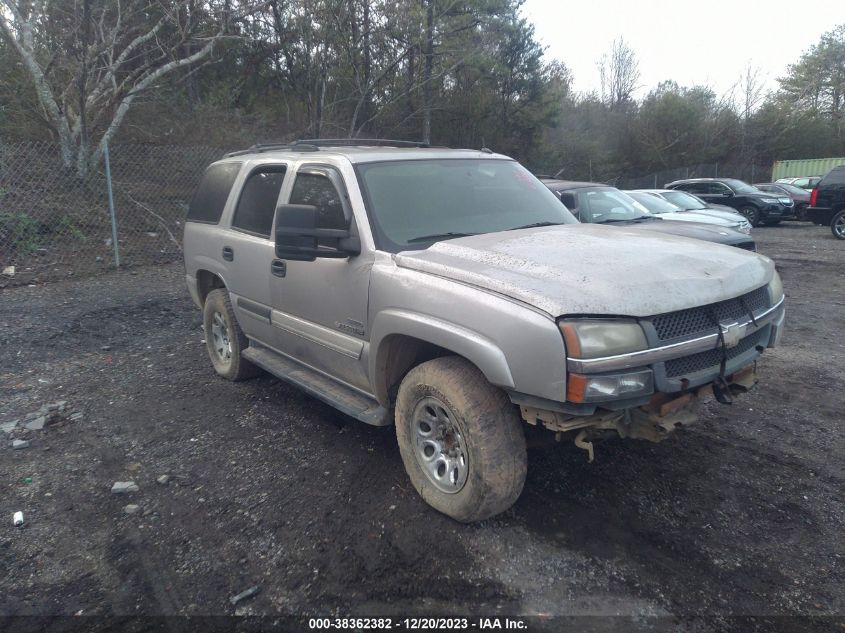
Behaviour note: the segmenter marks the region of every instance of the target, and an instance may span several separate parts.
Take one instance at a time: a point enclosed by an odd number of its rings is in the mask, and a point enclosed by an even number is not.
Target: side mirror
[[[277,258],[295,261],[313,261],[317,258],[346,258],[350,256],[360,254],[360,239],[356,236],[351,235],[349,228],[341,229],[318,228],[318,210],[316,206],[308,205],[282,204],[276,209],[275,253]],[[320,241],[329,242],[329,245],[319,243]]]

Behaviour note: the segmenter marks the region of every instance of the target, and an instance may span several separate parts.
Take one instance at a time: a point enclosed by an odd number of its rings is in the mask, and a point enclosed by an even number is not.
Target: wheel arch
[[[454,355],[465,359],[479,369],[491,384],[505,388],[513,388],[513,378],[504,353],[488,338],[464,327],[425,315],[396,310],[391,310],[378,315],[374,323],[369,362],[369,371],[375,396],[382,406],[390,406],[394,402],[398,387],[405,375],[415,366],[438,357]]]
[[[214,289],[227,288],[224,280],[219,274],[205,269],[200,269],[196,271],[197,289],[197,293],[200,305],[203,305],[208,294]]]

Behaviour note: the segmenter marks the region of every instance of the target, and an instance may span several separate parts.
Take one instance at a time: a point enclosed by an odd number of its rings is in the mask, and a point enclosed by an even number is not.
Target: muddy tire
[[[739,209],[739,213],[743,215],[749,222],[753,226],[760,226],[760,215],[759,211],[756,207],[750,206],[746,206]]]
[[[527,470],[526,445],[522,422],[515,407],[503,391],[490,385],[482,373],[465,359],[446,356],[423,363],[410,371],[400,385],[396,407],[396,432],[402,460],[413,485],[422,498],[435,509],[461,522],[470,522],[492,517],[510,508],[522,492]]]
[[[241,357],[241,352],[248,346],[248,340],[242,331],[235,317],[227,289],[212,290],[205,299],[203,314],[203,321],[207,350],[214,369],[221,376],[232,381],[239,381],[255,376],[260,369]]]

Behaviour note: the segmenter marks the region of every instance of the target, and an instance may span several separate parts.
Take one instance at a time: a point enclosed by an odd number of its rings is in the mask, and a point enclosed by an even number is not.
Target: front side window
[[[576,220],[554,193],[517,162],[503,159],[424,159],[359,164],[356,169],[379,248],[392,252],[426,248],[437,241],[467,235],[503,231],[531,225],[576,224]]]
[[[347,226],[343,210],[341,196],[328,176],[322,173],[300,172],[296,178],[290,198],[290,204],[314,205],[318,211],[318,228],[343,229]]]
[[[261,166],[251,173],[244,184],[232,222],[232,226],[247,232],[268,237],[270,236],[273,219],[284,177],[285,166]]]

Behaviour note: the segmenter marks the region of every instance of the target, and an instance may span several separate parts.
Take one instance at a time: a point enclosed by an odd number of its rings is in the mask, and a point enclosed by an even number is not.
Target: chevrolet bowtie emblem
[[[736,346],[745,334],[746,326],[735,323],[733,324],[720,326],[725,347],[728,348],[732,348]]]

